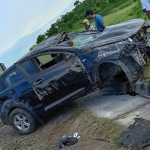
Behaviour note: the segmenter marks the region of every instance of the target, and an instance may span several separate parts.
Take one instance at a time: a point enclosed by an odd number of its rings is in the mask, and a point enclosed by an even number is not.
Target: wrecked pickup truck
[[[90,32],[70,33],[63,32],[43,42],[4,72],[0,77],[0,105],[1,111],[0,113],[3,124],[13,126],[15,130],[21,134],[27,134],[31,133],[35,130],[37,121],[43,123],[44,116],[53,108],[59,104],[68,101],[76,99],[99,87],[102,90],[115,94],[135,94],[136,83],[142,75],[143,71],[143,66],[145,66],[150,55],[150,25],[145,21],[141,19],[136,19],[107,27],[102,33],[97,31]],[[67,47],[58,45],[66,36],[67,35],[69,39],[73,41],[75,47]]]

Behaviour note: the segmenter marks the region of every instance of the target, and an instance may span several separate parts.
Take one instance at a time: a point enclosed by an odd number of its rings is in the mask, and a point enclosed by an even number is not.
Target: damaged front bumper
[[[137,93],[143,96],[150,97],[150,80],[148,79],[144,80],[140,80],[136,82],[136,91],[135,89],[136,93]]]

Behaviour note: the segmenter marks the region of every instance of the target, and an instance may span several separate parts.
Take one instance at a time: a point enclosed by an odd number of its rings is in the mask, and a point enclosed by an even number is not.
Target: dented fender
[[[118,57],[117,55],[112,55],[114,56],[110,56],[102,59],[97,62],[93,63],[92,67],[91,68],[91,78],[94,83],[95,81],[95,75],[97,71],[101,64],[108,62],[113,62],[114,64],[114,61],[117,61]]]
[[[118,60],[116,55],[112,55],[114,56],[110,56],[101,60],[98,62],[97,63],[93,69],[92,74],[92,81],[95,82],[97,82],[95,80],[95,76],[98,69],[103,63],[112,63],[117,65],[121,67],[121,68],[124,72],[126,75],[126,76],[128,79],[130,83],[132,90],[135,90],[135,88],[133,80],[134,80],[129,69],[125,64]]]

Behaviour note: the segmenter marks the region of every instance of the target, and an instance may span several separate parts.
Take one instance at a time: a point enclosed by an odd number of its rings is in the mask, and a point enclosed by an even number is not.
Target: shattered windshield
[[[102,33],[98,32],[82,32],[80,33],[72,33],[68,35],[69,39],[74,43],[74,47],[80,47],[85,46],[91,42],[99,36],[97,35]]]

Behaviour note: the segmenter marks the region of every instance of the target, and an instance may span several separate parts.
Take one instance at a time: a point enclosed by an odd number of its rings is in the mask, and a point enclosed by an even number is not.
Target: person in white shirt
[[[141,0],[142,5],[143,9],[143,12],[146,12],[149,19],[150,19],[150,0]]]
[[[85,28],[87,31],[92,31],[96,29],[91,25],[90,24],[88,19],[84,19],[83,22],[83,24]]]

